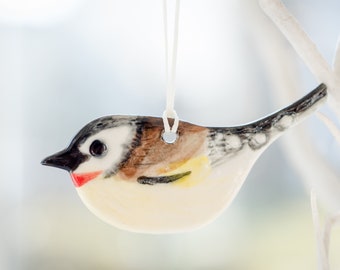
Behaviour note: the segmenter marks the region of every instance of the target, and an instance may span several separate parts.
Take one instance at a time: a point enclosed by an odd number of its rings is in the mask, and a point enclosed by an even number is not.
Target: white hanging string
[[[175,15],[174,28],[173,39],[172,54],[171,63],[169,63],[169,50],[168,31],[167,0],[163,0],[163,8],[164,30],[165,52],[166,76],[166,109],[163,114],[164,134],[163,138],[166,142],[171,143],[175,142],[177,138],[177,132],[179,121],[178,115],[174,109],[175,89],[176,66],[177,58],[178,39],[179,17],[179,12],[180,0],[176,0]],[[169,118],[173,118],[174,120],[172,127],[170,127]]]

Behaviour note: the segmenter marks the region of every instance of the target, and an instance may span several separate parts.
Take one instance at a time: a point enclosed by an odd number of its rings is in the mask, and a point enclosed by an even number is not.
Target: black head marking
[[[66,149],[48,157],[44,159],[41,163],[43,165],[55,167],[66,170],[70,172],[74,171],[78,166],[89,158],[88,156],[81,153],[77,148],[73,147],[70,147]]]
[[[73,139],[70,144],[68,148],[44,159],[41,163],[44,165],[51,166],[59,168],[64,169],[70,172],[75,171],[79,165],[90,158],[90,155],[83,154],[79,151],[79,147],[90,137],[105,129],[116,127],[124,125],[133,125],[136,123],[137,117],[129,116],[106,116],[94,120],[81,129]],[[106,145],[101,142],[97,140],[91,144],[89,151],[92,156],[98,157],[102,156],[106,153],[107,149]]]
[[[88,138],[94,135],[103,130],[107,129],[121,126],[126,125],[135,125],[136,121],[137,121],[138,117],[132,116],[105,116],[92,121],[82,128],[74,138],[71,143],[71,145],[75,143],[78,147],[79,146],[84,143],[87,139]]]

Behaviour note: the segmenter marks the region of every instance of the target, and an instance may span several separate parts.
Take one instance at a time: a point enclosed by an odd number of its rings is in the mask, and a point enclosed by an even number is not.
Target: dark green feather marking
[[[154,177],[142,176],[137,179],[137,182],[141,184],[151,185],[158,184],[164,184],[173,182],[182,178],[186,176],[191,174],[191,171],[187,171],[187,172],[177,174],[166,176],[160,176]]]

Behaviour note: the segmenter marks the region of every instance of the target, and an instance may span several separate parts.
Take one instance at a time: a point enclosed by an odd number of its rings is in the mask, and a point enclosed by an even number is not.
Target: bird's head
[[[114,173],[118,165],[123,161],[129,150],[133,139],[136,133],[136,128],[135,119],[130,117],[116,116],[110,116],[97,119],[91,122],[79,131],[67,148],[57,153],[46,158],[42,162],[43,165],[51,166],[67,170],[71,175],[75,186],[79,187],[100,175],[105,174]]]

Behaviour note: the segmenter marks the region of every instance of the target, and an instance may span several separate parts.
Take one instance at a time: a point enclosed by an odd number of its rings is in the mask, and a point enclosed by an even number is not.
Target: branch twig
[[[259,0],[260,5],[267,15],[269,16],[291,44],[313,74],[315,76],[319,83],[324,82],[327,86],[330,94],[339,105],[340,103],[340,90],[338,89],[340,85],[339,80],[340,75],[338,70],[340,65],[340,50],[338,46],[335,63],[337,72],[334,73],[329,65],[318,50],[316,46],[308,36],[297,21],[283,4],[280,0]],[[334,104],[329,104],[337,114],[340,120],[340,108]]]

